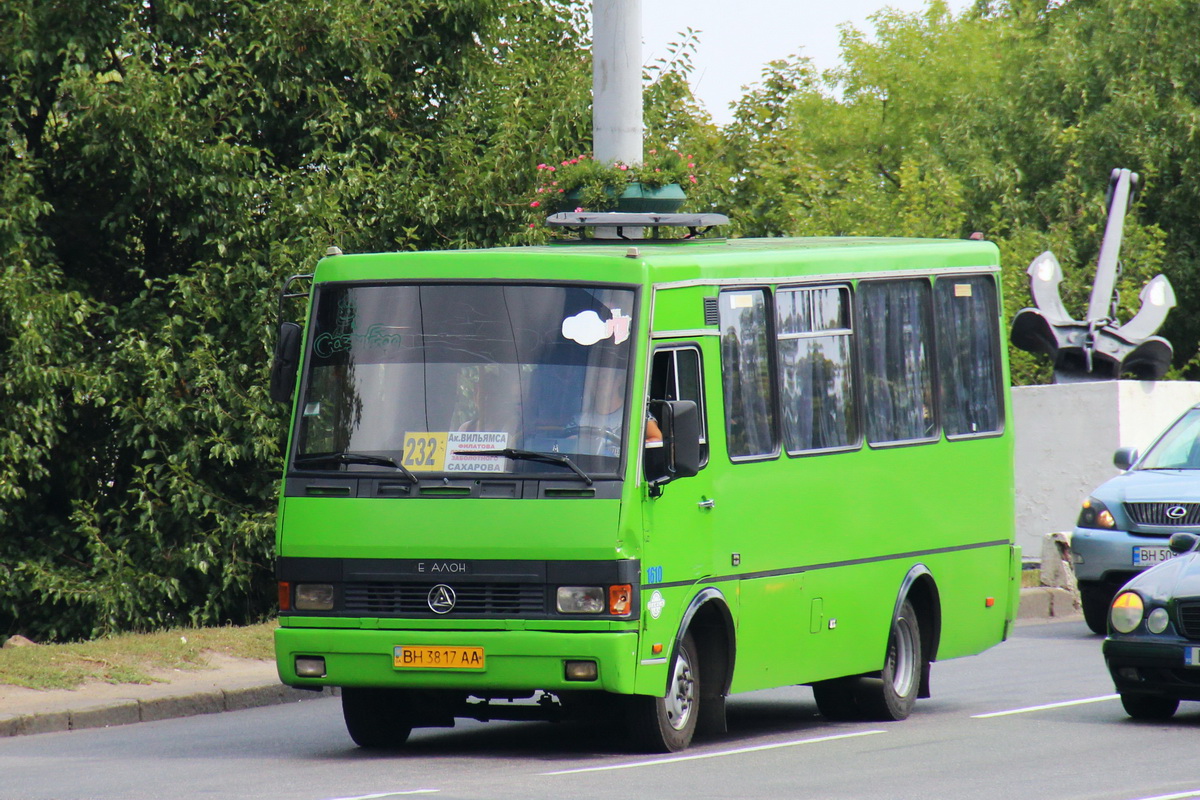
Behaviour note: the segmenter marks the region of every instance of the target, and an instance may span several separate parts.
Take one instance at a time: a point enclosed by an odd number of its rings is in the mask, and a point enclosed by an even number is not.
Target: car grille
[[[1195,526],[1200,525],[1200,503],[1148,502],[1125,503],[1124,508],[1131,521],[1136,525],[1155,526]],[[1167,509],[1184,509],[1185,513],[1181,516],[1168,516]]]
[[[546,588],[541,584],[507,583],[471,583],[467,584],[452,584],[456,597],[453,610],[441,616],[485,616],[540,615],[546,613]],[[374,615],[411,615],[432,614],[428,601],[431,583],[370,582],[347,584],[344,588],[344,606],[347,612]]]
[[[1200,639],[1200,601],[1189,601],[1177,603],[1177,617],[1181,635],[1190,639]]]

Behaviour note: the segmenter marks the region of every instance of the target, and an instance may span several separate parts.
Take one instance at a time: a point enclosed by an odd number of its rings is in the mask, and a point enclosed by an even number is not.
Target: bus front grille
[[[511,617],[517,615],[544,615],[546,611],[546,590],[544,585],[519,583],[471,583],[453,585],[454,601],[452,609],[440,616]],[[346,584],[344,591],[344,604],[346,612],[373,616],[414,615],[434,615],[429,602],[432,586],[427,583],[371,582]]]

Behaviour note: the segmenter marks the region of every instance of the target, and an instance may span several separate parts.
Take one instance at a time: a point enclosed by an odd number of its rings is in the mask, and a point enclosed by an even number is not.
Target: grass
[[[35,689],[72,689],[90,681],[146,684],[161,681],[154,673],[174,669],[201,670],[208,667],[210,654],[217,653],[237,658],[256,659],[273,659],[273,632],[278,623],[270,622],[252,626],[180,629],[144,634],[123,634],[82,643],[38,645],[0,649],[0,683]]]

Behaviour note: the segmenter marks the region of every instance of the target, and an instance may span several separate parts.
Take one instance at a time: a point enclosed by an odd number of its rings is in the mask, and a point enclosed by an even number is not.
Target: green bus
[[[1013,459],[997,248],[983,241],[843,238],[729,240],[704,236],[716,215],[629,216],[558,215],[609,236],[519,249],[327,255],[299,287],[289,279],[283,297],[307,296],[306,324],[283,322],[272,379],[272,396],[295,401],[276,532],[280,622],[275,641],[280,679],[295,688],[339,687],[348,734],[363,747],[398,747],[416,726],[453,726],[455,718],[532,719],[619,713],[630,747],[662,753],[687,748],[695,732],[724,732],[727,695],[807,683],[826,718],[899,720],[929,691],[931,662],[980,652],[1006,638],[1018,607],[1020,552],[1014,543]],[[685,227],[675,239],[625,239],[636,225]]]

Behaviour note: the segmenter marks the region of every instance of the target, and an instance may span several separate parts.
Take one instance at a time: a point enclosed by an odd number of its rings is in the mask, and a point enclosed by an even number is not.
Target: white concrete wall
[[[1112,465],[1112,454],[1118,447],[1133,446],[1143,450],[1168,424],[1190,406],[1200,401],[1200,382],[1102,381],[1013,388],[1013,421],[1015,432],[1016,503],[1017,540],[1026,559],[1039,559],[1044,534],[1072,530],[1082,500],[1101,483],[1120,472]]]

